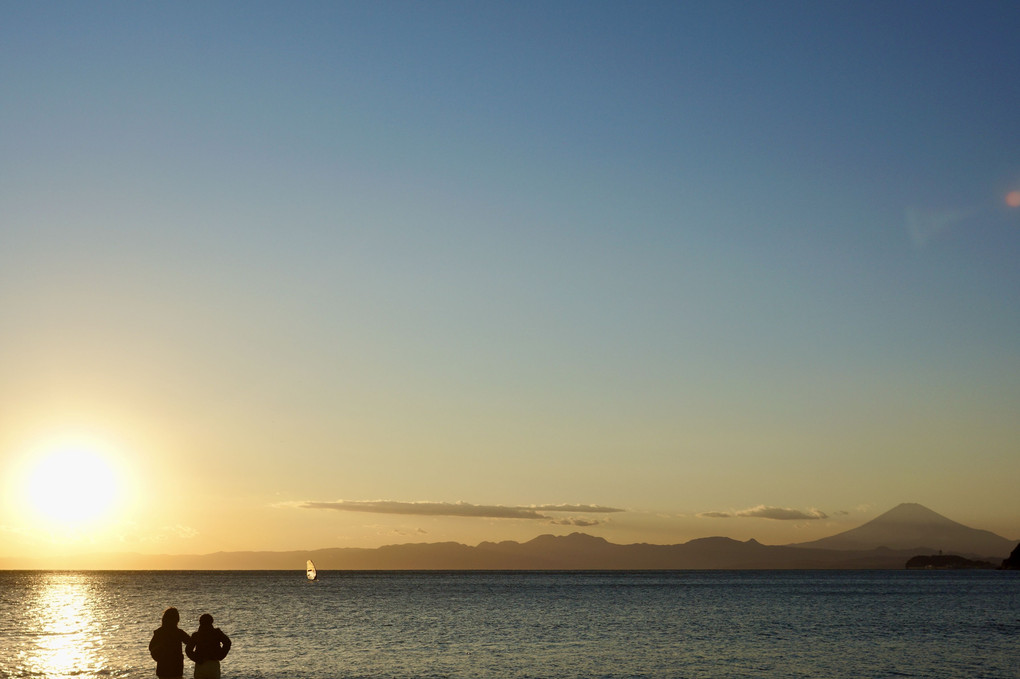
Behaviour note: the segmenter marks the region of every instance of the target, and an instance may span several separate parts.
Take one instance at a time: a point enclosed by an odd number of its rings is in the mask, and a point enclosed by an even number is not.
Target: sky
[[[0,58],[0,558],[119,551],[166,554],[377,546],[405,542],[516,540],[581,531],[615,542],[676,544],[713,534],[780,545],[816,539],[858,526],[903,502],[918,502],[956,521],[1020,540],[1020,266],[1020,6],[1006,2],[381,2],[3,2]]]

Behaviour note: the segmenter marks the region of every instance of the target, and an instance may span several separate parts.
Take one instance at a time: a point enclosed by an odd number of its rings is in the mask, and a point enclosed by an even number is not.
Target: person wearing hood
[[[182,645],[189,644],[191,640],[188,634],[177,626],[180,619],[179,611],[174,607],[168,607],[162,615],[161,627],[155,631],[149,644],[150,655],[156,662],[156,675],[161,679],[179,679],[183,677],[183,660]]]
[[[200,616],[198,630],[192,634],[186,646],[185,651],[188,657],[195,662],[194,679],[220,679],[220,661],[225,658],[231,647],[231,641],[221,629],[213,627],[213,617],[207,613]]]

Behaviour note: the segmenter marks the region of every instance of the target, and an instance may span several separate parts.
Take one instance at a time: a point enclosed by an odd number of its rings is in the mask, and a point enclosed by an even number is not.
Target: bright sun
[[[26,499],[35,511],[49,523],[62,528],[80,528],[107,518],[117,503],[120,490],[117,474],[105,457],[99,451],[80,445],[65,445],[47,451],[39,458],[30,471],[24,488]]]

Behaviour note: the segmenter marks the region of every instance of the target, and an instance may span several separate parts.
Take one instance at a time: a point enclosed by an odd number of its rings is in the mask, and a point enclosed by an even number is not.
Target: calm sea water
[[[497,677],[501,678],[582,677],[1020,677],[1020,575],[1008,572],[820,571],[555,572],[324,572],[318,582],[305,582],[303,571],[284,572],[0,572],[0,677],[154,677],[146,646],[165,606],[179,607],[184,630],[194,631],[200,614],[209,611],[234,643],[223,665],[224,677],[327,679],[341,677]]]

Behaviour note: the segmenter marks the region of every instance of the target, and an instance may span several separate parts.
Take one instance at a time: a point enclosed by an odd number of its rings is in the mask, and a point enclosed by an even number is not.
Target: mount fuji
[[[859,527],[842,532],[832,536],[790,546],[802,548],[854,551],[884,548],[895,550],[914,550],[920,553],[951,552],[964,555],[995,556],[1008,555],[1016,543],[989,531],[969,527],[947,518],[919,504],[913,503],[903,503]]]

